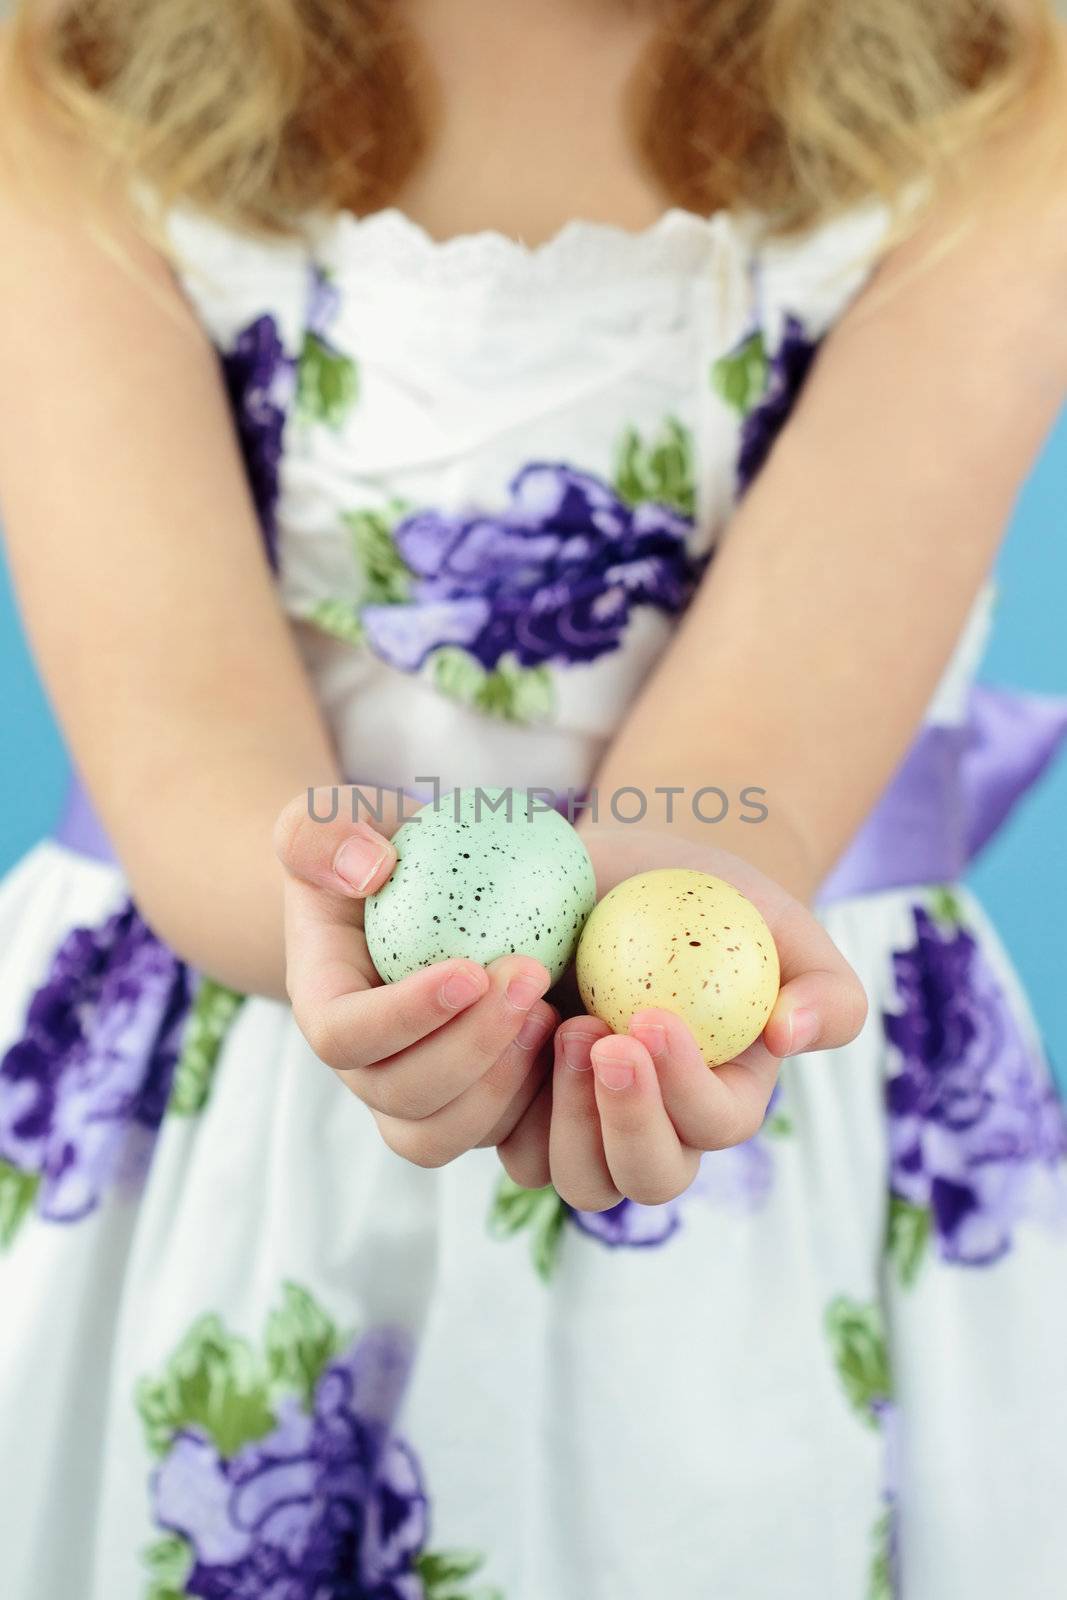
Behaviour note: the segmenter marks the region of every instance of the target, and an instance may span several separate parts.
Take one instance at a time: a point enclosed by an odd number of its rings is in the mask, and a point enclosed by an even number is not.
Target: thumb
[[[275,825],[274,838],[275,851],[287,872],[294,878],[355,900],[375,893],[388,879],[398,859],[392,842],[365,820],[353,822],[343,807],[308,803],[325,797],[326,791],[298,796],[283,809]],[[320,820],[319,812],[338,811],[330,820]]]
[[[782,987],[763,1034],[763,1042],[774,1057],[783,1058],[805,1052],[834,1049],[852,1042],[864,1026],[868,1010],[866,996],[858,978],[842,959],[841,968],[815,970],[792,979]]]

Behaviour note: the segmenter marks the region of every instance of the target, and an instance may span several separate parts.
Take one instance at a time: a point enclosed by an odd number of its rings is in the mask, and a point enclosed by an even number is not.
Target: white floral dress
[[[706,1157],[694,1189],[673,1205],[585,1215],[506,1181],[491,1150],[426,1173],[387,1152],[365,1111],[312,1056],[284,1005],[238,996],[188,969],[146,928],[90,819],[77,812],[0,886],[0,1586],[4,1600],[779,1600],[1058,1600],[1067,1590],[1067,1142],[1063,1116],[1023,996],[981,912],[956,881],[969,856],[1047,760],[1067,722],[1060,707],[970,691],[987,608],[983,600],[931,707],[913,754],[823,893],[822,916],[868,988],[870,1024],[850,1048],[787,1064],[763,1131],[746,1146]],[[749,222],[672,213],[641,236],[579,223],[534,251],[487,233],[438,246],[397,213],[318,220],[300,244],[253,243],[186,214],[172,221],[186,288],[220,354],[282,604],[293,620],[347,773],[361,780],[581,787],[684,610],[734,504],[762,464],[827,331],[860,286],[883,219],[866,209],[790,244],[766,245]]]

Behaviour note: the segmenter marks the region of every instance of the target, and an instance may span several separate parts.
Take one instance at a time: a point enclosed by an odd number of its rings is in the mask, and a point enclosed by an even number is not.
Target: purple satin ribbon
[[[1028,694],[979,686],[972,690],[967,720],[961,726],[925,726],[882,797],[821,888],[816,900],[821,906],[850,897],[914,885],[950,882],[958,879],[1050,763],[1067,736],[1067,698]],[[55,838],[69,849],[101,862],[114,862],[114,854],[82,786],[74,780]]]
[[[957,726],[931,725],[923,728],[880,800],[819,891],[816,903],[826,904],[860,894],[958,879],[1005,821],[1016,804],[1039,779],[1067,736],[1067,697],[1044,696],[975,685],[971,692],[966,722]]]
[[[80,780],[76,775],[71,778],[63,810],[53,836],[58,843],[81,855],[105,864],[114,864],[116,858],[104,829]]]

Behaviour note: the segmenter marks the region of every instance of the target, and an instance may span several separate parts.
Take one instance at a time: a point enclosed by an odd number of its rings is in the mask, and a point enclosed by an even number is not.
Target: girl
[[[0,487],[20,599],[84,781],[63,826],[8,879],[0,897],[0,1094],[2,1589],[6,1600],[416,1600],[766,1600],[993,1600],[1062,1594],[1067,1226],[1064,1122],[1017,981],[959,877],[973,848],[1039,770],[1064,728],[1058,709],[970,693],[987,610],[986,576],[1014,494],[1063,396],[1067,371],[1061,48],[1043,0],[832,5],[820,0],[392,0],[25,0],[7,38],[0,292]],[[361,899],[389,876],[395,819],[312,821],[305,791],[354,779],[412,789],[439,782],[599,789],[601,809],[580,819],[602,890],[639,869],[692,863],[734,879],[772,920],[786,983],[761,1043],[713,1075],[668,1012],[638,1012],[625,1036],[553,1008],[534,952],[378,985],[361,932]],[[649,800],[644,821],[621,826],[608,802],[625,787]]]

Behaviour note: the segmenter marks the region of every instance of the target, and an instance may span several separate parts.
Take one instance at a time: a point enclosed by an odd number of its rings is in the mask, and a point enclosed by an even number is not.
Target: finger
[[[592,1046],[610,1032],[606,1025],[591,1017],[579,1017],[565,1023],[556,1033],[552,1115],[549,1144],[550,1179],[563,1200],[577,1210],[594,1211],[607,1210],[623,1198],[613,1182],[604,1151],[592,1067]]]
[[[485,969],[475,962],[456,958],[421,970],[395,984],[370,986],[359,931],[338,921],[331,924],[322,904],[303,905],[304,897],[317,897],[319,892],[291,882],[287,887],[287,919],[288,985],[294,1016],[315,1054],[338,1072],[352,1074],[406,1050],[455,1020],[487,994],[491,981]]]
[[[519,1033],[532,1007],[541,999],[551,982],[549,971],[540,963],[525,956],[506,956],[490,964],[488,969],[474,968],[486,985],[483,995],[444,1028],[419,1038],[393,1055],[374,1044],[367,1064],[367,1046],[360,1042],[361,1064],[338,1069],[344,1081],[371,1109],[397,1119],[420,1120],[440,1111],[487,1074]],[[411,983],[410,979],[375,991],[370,1000]],[[430,998],[440,1005],[440,995],[431,993]],[[460,979],[450,979],[446,989]],[[475,964],[460,962],[462,968]]]
[[[646,1048],[654,1066],[665,1110],[682,1144],[697,1150],[715,1150],[745,1142],[760,1130],[780,1063],[766,1052],[753,1050],[753,1060],[742,1058],[714,1069],[709,1068],[689,1029],[679,1017],[662,1009],[649,1009],[634,1014],[628,1032]]]
[[[773,931],[782,967],[782,987],[762,1036],[768,1052],[779,1058],[810,1050],[838,1048],[852,1041],[863,1028],[867,1015],[867,1000],[860,980],[823,927],[796,901],[782,912]]]
[[[403,1158],[425,1168],[439,1168],[478,1145],[498,1142],[491,1136],[498,1125],[509,1133],[534,1099],[546,1076],[551,1056],[545,1048],[558,1021],[558,1013],[540,1001],[530,1011],[517,1036],[481,1079],[440,1111],[420,1120],[405,1120],[378,1115],[377,1122],[387,1145]]]
[[[763,1042],[770,1053],[778,1058],[819,1050],[836,1049],[853,1041],[863,1029],[868,1015],[868,1000],[859,979],[851,972],[847,975],[813,970],[791,981],[781,989],[763,1035]]]
[[[614,1188],[627,1198],[645,1205],[659,1205],[679,1197],[693,1182],[700,1159],[696,1150],[683,1145],[664,1105],[653,1060],[645,1047],[635,1037],[610,1035],[594,1043],[591,1053],[604,1154]]]
[[[550,1020],[540,1039],[525,1046],[534,1058],[532,1070],[528,1071],[491,1125],[478,1142],[479,1147],[496,1147],[506,1141],[530,1108],[544,1083],[550,1080],[554,1057],[553,1040],[555,1031],[561,1020],[558,1010],[551,1004],[543,1002],[531,1012],[531,1018],[537,1013],[543,1015],[542,1005]],[[515,1044],[520,1044],[528,1027],[525,1023]]]
[[[551,1181],[549,1154],[550,1127],[552,1114],[552,1077],[548,1074],[528,1110],[524,1113],[508,1136],[498,1146],[498,1156],[508,1176],[520,1187],[534,1189],[546,1187]]]
[[[335,808],[325,805],[322,791],[292,801],[281,814],[275,828],[275,846],[285,869],[284,888],[285,912],[286,985],[299,1023],[309,1037],[305,1017],[324,1033],[327,1043],[318,1053],[327,1059],[334,1033],[341,1037],[344,1019],[316,1018],[316,1011],[379,984],[362,929],[361,895],[382,885],[397,858],[392,843],[362,822],[354,826],[339,799]],[[350,788],[325,793],[352,796],[361,792]],[[339,815],[331,821],[317,821],[331,816],[334,808]]]
[[[347,899],[362,898],[377,891],[389,877],[396,862],[396,850],[384,831],[391,828],[380,806],[381,820],[361,815],[360,800],[364,792],[352,786],[309,791],[307,795],[296,798],[285,807],[275,824],[275,850],[287,872],[301,881]]]
[[[318,1055],[335,1066],[335,1054],[346,1060],[347,1024],[352,1021],[353,999],[381,983],[370,958],[362,926],[362,911],[355,888],[335,870],[334,862],[345,864],[336,826],[313,821],[304,801],[294,801],[284,810],[276,827],[276,845],[286,871],[284,879],[286,986],[298,1023]],[[353,873],[373,889],[390,873],[396,855],[390,842],[369,831],[370,844],[348,826],[346,831],[382,865],[369,872],[353,867]],[[426,1026],[438,1026],[444,1016]]]

